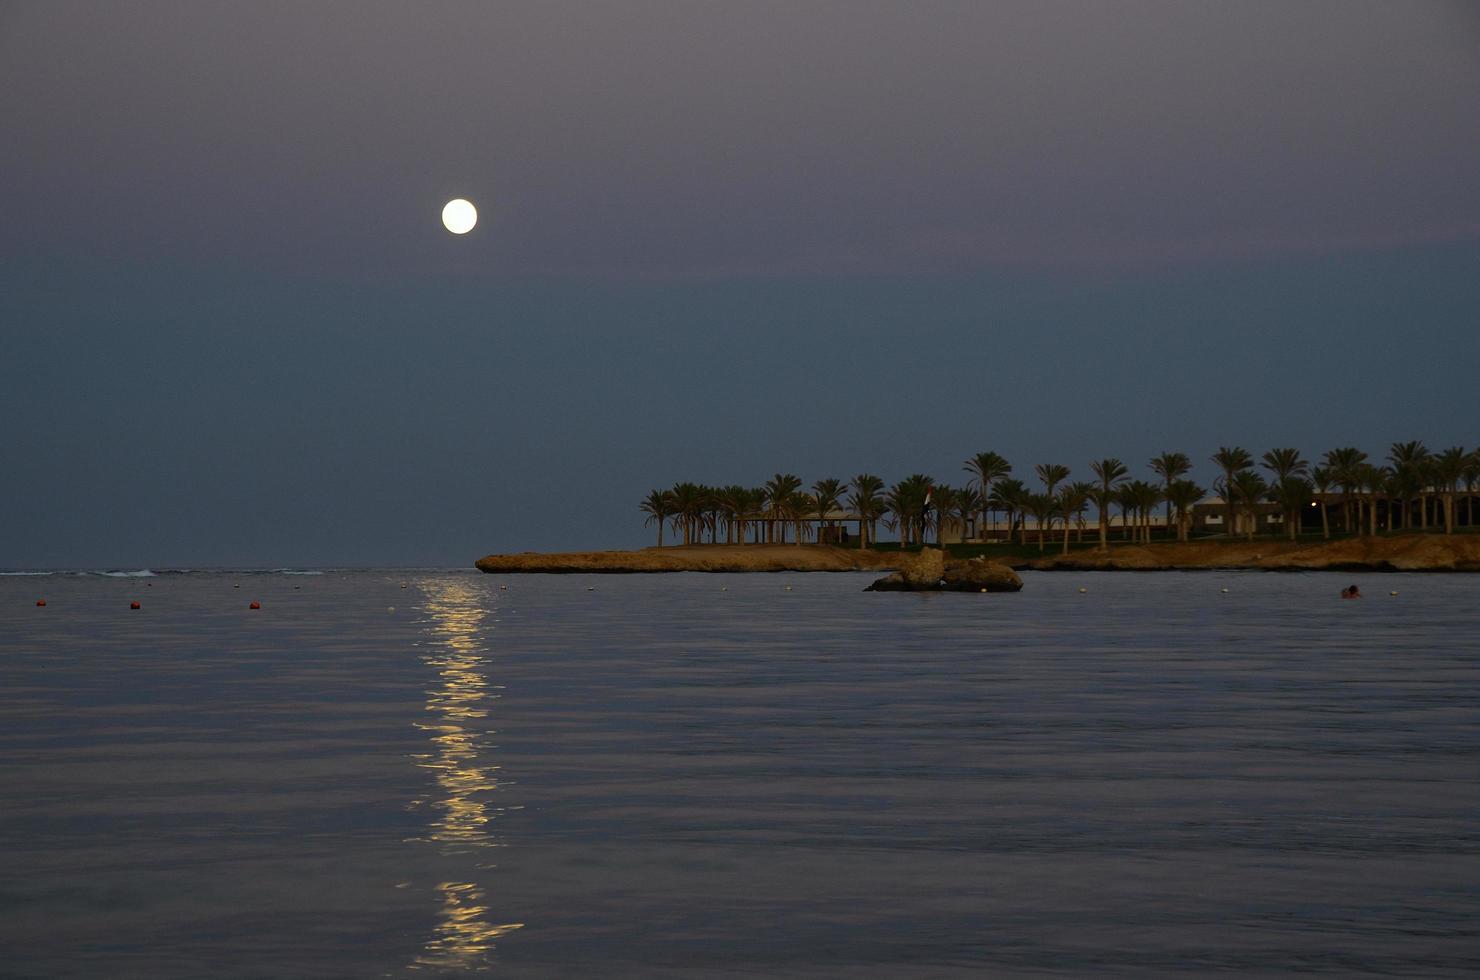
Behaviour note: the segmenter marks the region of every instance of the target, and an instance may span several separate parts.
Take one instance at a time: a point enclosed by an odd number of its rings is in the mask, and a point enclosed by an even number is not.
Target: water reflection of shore
[[[477,592],[464,582],[430,580],[421,585],[427,596],[425,608],[431,620],[431,647],[422,659],[436,671],[438,685],[428,691],[426,709],[432,719],[417,726],[430,733],[434,751],[419,758],[418,765],[433,771],[440,793],[433,803],[440,811],[428,837],[448,855],[465,854],[496,845],[488,826],[497,814],[490,797],[498,789],[497,766],[487,763],[483,741],[491,704],[498,697],[486,676],[487,652],[479,643],[479,632],[486,615]],[[522,923],[493,924],[483,888],[469,881],[443,881],[437,886],[444,905],[436,932],[415,961],[416,966],[470,971],[487,965],[486,956],[497,937],[522,927]]]

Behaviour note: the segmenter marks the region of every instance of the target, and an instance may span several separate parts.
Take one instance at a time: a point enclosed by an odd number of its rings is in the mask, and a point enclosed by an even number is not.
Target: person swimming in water
[[[1349,599],[1362,598],[1357,584],[1353,584],[1342,590],[1341,596],[1345,599]]]

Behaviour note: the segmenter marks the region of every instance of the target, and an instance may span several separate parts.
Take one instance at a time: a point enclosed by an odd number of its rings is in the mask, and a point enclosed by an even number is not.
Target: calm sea
[[[5,977],[428,977],[486,972],[506,976],[1275,976],[1299,973],[1476,976],[1480,957],[1480,575],[1359,576],[1363,601],[1337,598],[1348,576],[1250,573],[1027,574],[1020,595],[865,595],[861,575],[484,576],[475,572],[387,571],[0,576],[0,968]]]

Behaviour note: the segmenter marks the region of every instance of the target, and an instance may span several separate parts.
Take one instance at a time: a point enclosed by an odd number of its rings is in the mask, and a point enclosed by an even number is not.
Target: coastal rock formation
[[[937,588],[944,576],[946,564],[944,553],[939,549],[925,547],[917,555],[903,554],[896,557],[900,567],[897,573],[909,588],[919,590]]]
[[[1013,569],[1003,564],[977,558],[968,561],[952,562],[948,564],[944,578],[946,584],[942,587],[947,590],[975,592],[1017,592],[1023,588],[1022,580]]]
[[[1006,565],[977,558],[965,561],[956,560],[946,561],[942,552],[936,549],[926,548],[917,556],[907,556],[900,570],[871,584],[865,591],[920,591],[1015,592],[1021,590],[1022,582],[1019,576]]]

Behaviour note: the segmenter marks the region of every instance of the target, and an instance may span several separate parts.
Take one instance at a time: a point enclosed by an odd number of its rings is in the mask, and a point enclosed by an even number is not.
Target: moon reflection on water
[[[427,598],[424,608],[430,620],[430,648],[421,659],[436,672],[436,685],[427,691],[426,710],[431,718],[417,726],[428,733],[434,751],[417,756],[417,764],[433,773],[440,793],[431,803],[439,812],[424,840],[436,844],[445,856],[465,855],[498,845],[489,828],[499,812],[490,799],[498,789],[497,766],[489,763],[484,742],[491,705],[499,696],[485,674],[489,659],[478,635],[487,615],[478,592],[464,583],[430,580],[421,584]],[[413,966],[441,969],[473,970],[487,965],[486,958],[499,937],[523,927],[523,923],[493,923],[485,890],[473,881],[441,881],[436,887],[442,899],[441,919]]]

